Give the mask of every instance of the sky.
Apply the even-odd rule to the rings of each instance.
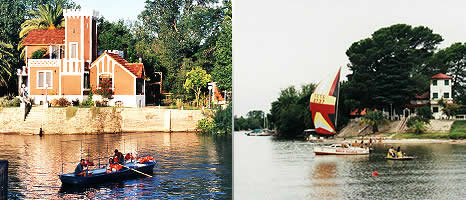
[[[317,83],[324,77],[334,73],[341,65],[342,69],[342,78],[346,79],[346,75],[350,74],[350,70],[346,67],[349,62],[345,53],[352,43],[370,37],[372,33],[381,28],[396,24],[404,23],[413,26],[426,26],[442,36],[444,40],[438,47],[445,48],[456,42],[466,42],[466,1],[394,0],[389,1],[369,0],[287,0],[233,0],[233,103],[234,115],[243,116],[250,110],[262,110],[270,113],[271,102],[277,99],[281,90],[293,85],[299,89],[302,84]]]
[[[120,19],[130,20],[134,21],[144,8],[145,4],[145,0],[73,0],[83,8],[90,8],[98,11],[100,15],[105,17],[108,21],[117,21]]]

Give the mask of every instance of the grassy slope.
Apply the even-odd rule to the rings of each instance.
[[[425,133],[421,134],[407,133],[401,133],[397,134],[392,138],[397,139],[408,139],[412,138],[417,139],[466,139],[466,121],[462,120],[464,121],[455,121],[452,126],[450,133]]]

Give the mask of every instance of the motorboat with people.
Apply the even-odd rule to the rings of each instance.
[[[316,146],[314,147],[314,151],[316,155],[367,155],[370,153],[370,149],[367,147],[354,147],[349,144],[331,144],[333,145],[325,146]]]

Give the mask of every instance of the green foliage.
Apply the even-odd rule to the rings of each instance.
[[[197,104],[198,106],[199,104],[199,98],[201,91],[201,89],[207,87],[207,85],[211,80],[211,75],[209,74],[204,70],[200,67],[196,67],[189,71],[186,75],[186,81],[184,85],[184,88],[188,91],[194,91],[195,96]]]
[[[87,99],[84,101],[83,101],[81,105],[87,107],[89,107],[94,106],[93,95],[92,88],[90,91],[89,89],[89,94]]]
[[[136,25],[135,32],[137,40],[136,45],[136,51],[138,55],[142,56],[145,66],[153,66],[153,70],[163,72],[164,76],[164,80],[163,89],[174,93],[178,95],[184,93],[183,86],[184,83],[179,81],[178,73],[182,70],[183,60],[187,58],[198,63],[207,73],[211,73],[213,67],[216,61],[214,53],[218,36],[219,38],[220,24],[224,21],[225,15],[222,6],[218,6],[217,0],[197,1],[171,0],[148,0],[146,4],[145,8],[139,16],[140,22]]]
[[[430,119],[434,118],[433,117],[431,109],[429,106],[424,106],[416,109],[416,114],[417,116],[422,118],[422,122],[423,121],[427,123],[431,122],[430,121]]]
[[[276,101],[272,102],[271,115],[270,113],[271,122],[277,130],[278,134],[282,137],[286,137],[290,138],[295,137],[303,133],[303,130],[310,128],[314,128],[312,120],[311,113],[309,109],[309,104],[310,96],[316,85],[314,84],[303,85],[300,91],[298,91],[292,86],[282,90],[279,97]]]
[[[197,127],[199,132],[204,134],[223,135],[231,135],[232,129],[232,108],[231,104],[229,105],[228,105],[226,109],[223,109],[219,108],[214,111],[214,115],[200,120]]]
[[[352,72],[348,77],[348,99],[355,100],[360,106],[376,108],[388,107],[392,104],[395,109],[400,110],[404,105],[408,104],[410,99],[405,97],[411,97],[416,93],[420,93],[428,90],[429,85],[427,81],[431,75],[426,68],[428,60],[433,54],[438,44],[443,40],[440,35],[433,33],[431,29],[422,26],[414,27],[404,24],[398,24],[388,27],[382,28],[374,32],[371,37],[353,43],[346,53],[350,61],[349,67]]]
[[[13,56],[13,48],[11,44],[7,44],[2,42],[0,42],[0,86],[8,86],[9,79],[10,80],[13,76],[14,72],[13,66],[14,62],[12,61],[11,60]]]
[[[222,90],[232,91],[232,8],[231,1],[224,1],[224,10],[225,16],[223,21],[221,25],[221,30],[218,39],[216,43],[216,48],[214,53],[216,58],[215,66],[212,72],[213,80],[216,82],[219,89]]]
[[[22,101],[18,98],[11,96],[3,96],[5,97],[0,97],[0,107],[19,107],[21,102]]]
[[[46,48],[43,48],[39,49],[33,52],[31,58],[34,59],[40,59],[44,58],[44,56],[47,52]]]
[[[67,107],[66,110],[66,119],[68,120],[75,116],[77,112],[78,108],[74,107]]]
[[[446,103],[445,99],[441,98],[438,102],[441,107],[442,105],[442,112],[449,118],[458,114],[461,108],[461,105],[459,105],[452,103]]]
[[[412,128],[413,131],[417,134],[419,134],[425,132],[426,129],[425,122],[421,121],[415,121],[410,128]]]
[[[383,113],[380,111],[370,111],[365,115],[363,116],[360,122],[360,123],[370,125],[372,128],[373,133],[379,132],[378,131],[378,126],[381,125],[388,123],[388,120],[384,118]]]

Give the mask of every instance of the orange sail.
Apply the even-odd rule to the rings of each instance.
[[[312,117],[314,124],[316,132],[320,134],[331,135],[336,135],[336,118],[337,120],[336,106],[338,98],[339,82],[341,67],[336,74],[320,82],[316,87],[310,99],[310,109],[312,113]]]

